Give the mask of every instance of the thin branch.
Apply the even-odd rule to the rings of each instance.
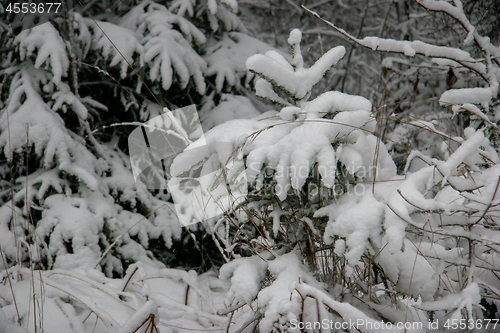
[[[494,200],[500,184],[500,176],[499,176],[493,195],[487,207],[484,211],[482,215],[479,219],[479,220],[474,223],[475,224],[479,223],[485,216],[487,212],[491,207]]]
[[[455,61],[465,67],[475,72],[482,77],[485,81],[490,82],[484,69],[484,65],[480,64],[475,65],[476,60],[471,57],[469,53],[460,49],[433,45],[419,41],[402,41],[373,37],[366,37],[362,39],[357,38],[351,35],[344,30],[336,26],[331,22],[323,18],[317,13],[302,5],[303,9],[352,41],[364,47],[375,51],[393,53],[397,53],[413,57],[416,53],[428,57],[432,57],[448,59]]]

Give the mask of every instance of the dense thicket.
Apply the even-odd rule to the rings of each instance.
[[[3,286],[0,290],[0,331],[12,332],[14,321],[31,331],[108,332],[211,330],[276,332],[295,331],[297,323],[361,321],[356,330],[371,332],[367,324],[396,323],[420,323],[425,329],[433,320],[441,330],[461,322],[477,324],[497,317],[500,303],[498,209],[500,174],[498,144],[500,57],[500,8],[497,1],[424,0],[408,1],[259,1],[211,0],[131,1],[85,1],[65,16],[20,32],[9,27],[7,7],[1,3],[0,47],[2,80],[0,94],[0,248]],[[148,181],[163,173],[153,170],[135,182],[129,155],[128,135],[144,122],[194,103],[211,150],[199,157],[187,151],[164,161],[190,181],[213,167],[225,170],[230,158],[242,153],[249,195],[218,216],[181,228],[172,193],[166,188],[148,188]],[[187,144],[200,145],[198,132],[183,138]],[[161,131],[173,131],[172,123],[156,122]],[[223,153],[221,144],[231,148],[232,154]],[[187,122],[177,112],[178,123]]]

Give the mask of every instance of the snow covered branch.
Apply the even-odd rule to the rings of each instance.
[[[305,10],[325,23],[332,28],[346,37],[350,40],[364,47],[380,52],[400,53],[412,57],[418,54],[430,57],[450,59],[479,74],[484,80],[488,81],[484,66],[479,63],[476,59],[472,58],[468,52],[455,48],[438,46],[418,41],[401,41],[392,39],[388,39],[376,37],[366,37],[362,39],[357,38],[351,35],[331,22],[323,18],[317,13],[303,6]]]

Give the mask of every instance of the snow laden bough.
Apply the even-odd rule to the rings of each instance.
[[[366,141],[376,142],[370,133],[375,129],[375,122],[370,115],[372,106],[368,100],[360,96],[354,96],[334,91],[324,93],[312,100],[308,101],[313,86],[321,80],[327,71],[345,55],[345,49],[341,45],[325,53],[311,68],[304,68],[300,46],[301,34],[299,30],[293,30],[288,41],[293,51],[293,58],[291,63],[275,51],[269,51],[264,55],[254,55],[247,60],[248,69],[257,74],[256,91],[258,96],[280,102],[286,106],[279,112],[280,125],[263,131],[253,138],[250,144],[245,145],[244,149],[248,154],[247,164],[249,181],[256,179],[264,165],[276,171],[275,178],[277,182],[276,193],[281,200],[286,199],[288,189],[299,190],[304,184],[312,167],[316,163],[324,184],[331,189],[335,184],[337,161],[345,161],[353,174],[363,167],[368,167],[372,161],[364,152],[348,147],[360,141],[359,148]],[[289,102],[279,96],[277,92],[284,92],[289,98]],[[326,114],[333,115],[333,119],[326,119]],[[338,143],[335,151],[333,143]]]

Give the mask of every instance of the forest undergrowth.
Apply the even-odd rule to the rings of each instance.
[[[499,134],[500,106],[498,99],[500,64],[497,5],[495,1],[462,2],[445,0],[324,2],[207,0],[78,2],[66,15],[21,31],[9,25],[13,14],[1,3],[0,44],[2,82],[0,90],[0,278],[0,333],[25,332],[365,332],[494,332],[500,328]],[[144,138],[160,138],[161,149],[153,150],[149,142],[134,156],[129,135],[138,127]],[[203,212],[192,202],[197,190],[184,184],[206,184],[203,176],[212,175]],[[136,176],[136,169],[153,161],[157,162]],[[196,113],[187,113],[187,105],[194,105]]]

